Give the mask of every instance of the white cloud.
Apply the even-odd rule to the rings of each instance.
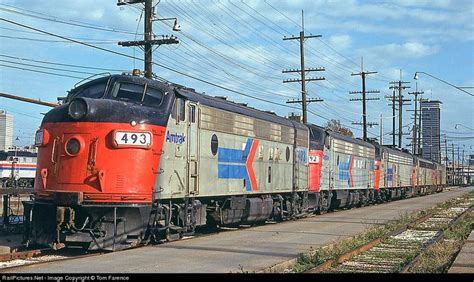
[[[313,72],[310,76],[324,76],[327,80],[307,84],[311,94],[328,98],[334,104],[348,102],[347,90],[360,90],[360,77],[349,75],[360,70],[360,57],[364,56],[364,68],[379,73],[369,77],[369,88],[388,89],[387,83],[378,79],[399,79],[399,68],[404,69],[404,79],[411,79],[415,70],[426,70],[438,63],[445,54],[446,47],[454,49],[457,43],[465,43],[474,40],[474,24],[472,20],[473,0],[377,0],[377,4],[369,1],[349,0],[266,0],[281,12],[274,10],[263,1],[243,0],[247,7],[239,0],[202,1],[198,0],[186,1],[162,0],[157,7],[158,17],[178,17],[184,32],[174,34],[182,41],[180,46],[163,46],[157,49],[153,60],[188,74],[253,95],[284,104],[286,98],[270,94],[277,93],[296,97],[300,84],[283,84],[281,80],[295,76],[280,73],[282,69],[299,68],[299,45],[297,41],[282,41],[283,36],[297,35],[300,29],[301,9],[305,10],[305,26],[307,33],[322,34],[322,39],[328,46],[316,39],[308,39],[305,44],[306,67],[326,67],[326,72]],[[137,30],[137,21],[140,15],[139,7],[116,7],[115,0],[103,1],[92,0],[68,1],[0,0],[5,3],[72,21],[78,21],[132,31]],[[71,44],[49,44],[10,40],[2,42],[2,52],[29,58],[99,66],[131,68],[131,60]],[[111,39],[119,41],[134,40],[133,35],[87,29],[8,14],[10,18],[29,25],[66,36],[102,39]],[[155,73],[172,81],[216,95],[224,95],[235,101],[250,101],[255,108],[270,109],[275,105],[257,102],[156,67]],[[72,86],[69,80],[55,77],[30,85],[36,92],[53,96]],[[143,56],[138,49],[121,48],[114,44],[101,46],[139,57]],[[169,27],[156,22],[153,29],[156,34],[172,34]],[[342,110],[340,116],[350,119],[360,118]],[[185,36],[186,32],[208,48],[204,48]],[[351,103],[348,111],[357,112],[358,103]],[[210,51],[220,51],[228,60]],[[277,107],[283,115],[289,109]],[[412,71],[413,64],[423,65]],[[139,34],[144,30],[141,24],[138,29]],[[380,101],[380,107],[386,107],[386,103]],[[143,62],[137,61],[137,67],[141,67]],[[312,107],[318,109],[319,105],[315,103]],[[252,70],[257,73],[248,72],[245,68]],[[9,77],[3,81],[15,80]],[[41,90],[35,84],[41,84]]]
[[[357,51],[362,55],[369,58],[369,61],[375,61],[380,65],[383,61],[384,65],[388,65],[392,64],[401,59],[418,59],[429,56],[435,54],[439,51],[439,47],[435,46],[426,45],[422,43],[414,42],[408,42],[400,44],[393,43],[381,45],[360,49]]]
[[[352,43],[352,39],[351,36],[347,35],[335,35],[329,37],[329,44],[331,45],[338,50],[343,50],[348,48],[351,47]]]
[[[91,19],[98,20],[102,20],[105,13],[104,9],[93,9],[93,10],[88,13],[88,14]]]

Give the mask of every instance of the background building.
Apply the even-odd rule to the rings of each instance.
[[[442,102],[436,100],[434,101],[422,101],[420,104],[422,119],[422,157],[426,159],[432,160],[437,162],[441,162],[440,149],[440,116],[441,106]]]
[[[9,114],[8,115],[6,111],[0,109],[0,150],[7,151],[8,151],[11,146],[12,148],[13,132],[13,116]]]

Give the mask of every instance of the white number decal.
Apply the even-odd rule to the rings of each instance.
[[[318,155],[310,155],[309,158],[309,163],[319,163],[320,160],[318,159],[320,159]]]
[[[150,147],[151,143],[151,133],[147,132],[123,132],[117,131],[115,134],[115,142],[120,146],[133,146],[146,147]]]

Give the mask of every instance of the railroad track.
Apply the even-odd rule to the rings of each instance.
[[[469,212],[473,210],[474,201],[472,197],[459,201],[450,207],[442,209],[437,209],[431,213],[413,222],[407,226],[393,232],[381,238],[376,239],[364,245],[343,254],[336,259],[328,261],[305,272],[308,273],[406,273],[429,247],[443,238],[443,233],[460,220]]]
[[[80,249],[62,249],[58,251],[55,251],[50,248],[46,248],[44,249],[37,249],[21,251],[0,256],[0,272],[7,269],[9,270],[22,267],[27,265],[49,263],[61,260],[66,260],[101,255],[109,252],[99,251],[88,253]],[[235,231],[240,229],[249,228],[253,226],[243,225],[239,228],[235,227],[221,227],[216,231],[212,228],[201,230],[202,233],[197,233],[192,236],[182,238],[181,240],[187,240],[195,238],[199,238],[207,236],[211,236],[217,232],[218,233]],[[135,247],[123,250],[120,252],[125,252],[128,250],[143,247],[147,245],[139,245]],[[303,217],[308,218],[316,217],[319,215],[310,214]],[[416,222],[424,220],[428,217],[426,216]],[[337,212],[341,210],[334,210],[330,212]]]

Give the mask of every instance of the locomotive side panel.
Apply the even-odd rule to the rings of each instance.
[[[409,157],[404,155],[400,155],[389,153],[388,156],[388,163],[392,165],[392,167],[396,168],[393,173],[396,179],[393,187],[411,187],[413,183],[412,178],[413,164],[412,166],[413,160]]]
[[[296,130],[296,134],[294,150],[294,173],[295,177],[294,182],[295,182],[294,191],[307,192],[309,187],[309,132],[307,128],[303,129],[297,128]]]
[[[159,171],[160,175],[155,185],[155,199],[180,198],[192,194],[197,197],[237,195],[255,193],[291,192],[294,184],[298,191],[307,191],[308,179],[308,132],[299,129],[295,139],[295,129],[290,127],[202,105],[195,105],[194,109],[190,111],[191,102],[177,99],[175,109],[169,119],[165,141],[164,152]],[[194,158],[190,155],[195,145],[197,149],[197,154]],[[191,134],[190,130],[194,125],[198,132]]]
[[[447,181],[446,178],[446,166],[444,165],[440,165],[440,175],[441,173],[440,181],[440,185],[444,185],[448,184],[445,182]]]
[[[372,148],[362,146],[342,140],[332,138],[332,146],[334,153],[334,161],[332,164],[332,169],[334,172],[334,177],[335,181],[334,185],[335,189],[366,189],[374,187],[373,165],[375,154],[375,150]]]
[[[323,191],[327,191],[334,188],[334,172],[332,169],[332,165],[334,156],[334,152],[330,149],[329,150],[329,146],[325,146],[323,150],[322,164],[320,184],[320,190]]]
[[[177,98],[168,121],[165,134],[162,152],[162,157],[160,161],[157,178],[154,187],[154,199],[161,198],[181,198],[185,196],[187,192],[188,183],[187,178],[187,160],[188,138],[186,130],[188,125],[188,116],[186,113],[186,106],[184,100]]]
[[[307,173],[308,139],[307,132],[298,131],[295,139],[295,129],[290,127],[205,106],[200,106],[201,156],[201,167],[211,171],[199,180],[202,186],[207,186],[208,192],[200,191],[200,196],[209,195],[221,195],[221,187],[228,187],[224,195],[238,194],[260,193],[291,192],[293,186],[292,179],[297,176],[296,184],[299,189],[307,189]],[[293,143],[296,138],[296,149]],[[217,183],[217,185],[209,185],[209,183]]]
[[[212,196],[235,195],[258,193],[290,192],[292,190],[293,166],[293,156],[290,152],[287,162],[286,155],[287,148],[291,151],[292,146],[287,144],[278,143],[260,139],[205,130],[201,130],[200,172],[201,170],[199,185],[200,185],[199,196]],[[214,156],[211,148],[213,140],[217,140],[218,144],[217,152]]]

